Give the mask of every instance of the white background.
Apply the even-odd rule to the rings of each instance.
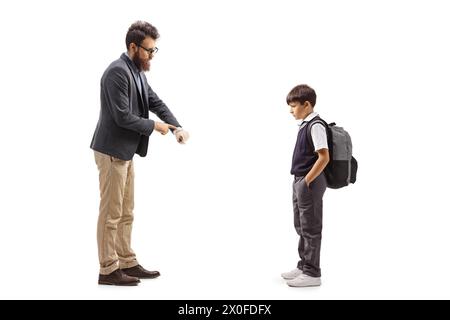
[[[448,299],[450,282],[448,183],[448,124],[450,59],[448,5],[446,1],[135,1],[77,1],[17,1],[0,3],[1,57],[0,61],[1,141],[0,298],[167,299]],[[145,268],[161,270],[162,276],[133,288],[103,287],[97,285],[98,268],[96,238],[98,207],[98,174],[89,145],[99,114],[99,82],[104,69],[125,50],[125,34],[130,24],[139,19],[149,21],[160,30],[159,50],[148,75],[150,84],[191,134],[188,145],[178,145],[172,135],[152,134],[147,158],[136,157],[136,201],[133,246]],[[335,121],[351,133],[359,168],[357,184],[341,190],[328,190],[325,195],[322,252],[322,287],[293,290],[278,275],[297,266],[297,238],[292,221],[290,164],[297,128],[284,99],[291,88],[300,83],[310,84],[318,94],[316,109],[327,121]]]

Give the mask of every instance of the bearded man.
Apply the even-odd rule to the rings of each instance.
[[[97,230],[97,239],[100,268],[98,283],[106,285],[120,285],[133,286],[138,284],[141,279],[156,278],[161,274],[157,271],[148,271],[139,264],[135,254],[131,247],[131,235],[134,212],[134,174],[133,157],[135,153],[144,158],[147,153],[149,137],[154,130],[165,135],[170,129],[179,143],[185,143],[189,136],[166,105],[149,86],[144,71],[149,71],[151,61],[158,50],[155,43],[159,36],[158,30],[148,22],[137,21],[129,27],[126,37],[127,52],[122,54],[119,59],[111,63],[104,73],[101,80],[101,105],[99,118],[91,144],[99,172],[100,200],[99,216]],[[164,122],[159,122],[149,119],[149,112],[153,113]]]

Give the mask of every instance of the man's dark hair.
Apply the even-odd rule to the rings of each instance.
[[[312,107],[314,107],[316,102],[316,94],[314,90],[315,89],[313,89],[307,85],[303,84],[304,85],[299,85],[293,88],[289,93],[286,98],[287,104],[289,104],[293,102],[298,102],[302,105],[307,101],[309,101]]]
[[[126,45],[128,50],[131,43],[135,43],[136,45],[140,45],[143,40],[147,37],[151,37],[154,40],[158,40],[159,36],[158,30],[154,26],[147,22],[143,21],[137,21],[131,25],[128,30],[126,37]]]

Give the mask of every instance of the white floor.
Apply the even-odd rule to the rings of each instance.
[[[137,208],[133,244],[141,262],[146,268],[159,270],[163,276],[154,280],[145,280],[137,287],[97,286],[97,264],[95,234],[96,215],[81,214],[78,220],[69,218],[91,205],[84,203],[67,210],[67,216],[51,223],[52,227],[43,230],[45,223],[32,220],[24,227],[24,233],[17,234],[9,233],[11,246],[7,247],[2,256],[13,259],[2,259],[1,272],[4,276],[0,290],[0,298],[5,299],[238,299],[448,299],[450,280],[448,273],[450,262],[446,249],[446,224],[434,226],[434,233],[426,231],[431,225],[420,221],[414,213],[408,223],[403,223],[401,217],[390,219],[391,226],[383,226],[387,215],[372,209],[343,211],[347,201],[333,211],[325,211],[322,250],[322,286],[314,288],[289,288],[279,274],[295,267],[297,259],[296,235],[292,225],[289,201],[276,212],[270,209],[270,201],[264,206],[257,204],[251,212],[244,204],[240,213],[232,213],[230,204],[224,206],[229,212],[227,219],[221,217],[226,214],[219,207],[215,213],[193,212],[142,215],[142,204]],[[328,203],[335,201],[335,195],[343,196],[343,192],[329,192]],[[419,232],[423,227],[427,236],[435,236],[424,241]],[[347,192],[357,198],[356,186]],[[22,222],[15,218],[17,226]],[[27,233],[29,238],[19,237]]]

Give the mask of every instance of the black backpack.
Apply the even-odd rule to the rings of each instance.
[[[309,140],[312,144],[311,129],[312,125],[316,123],[320,123],[324,125],[326,129],[330,160],[325,169],[324,172],[327,182],[327,186],[330,188],[336,189],[344,187],[351,183],[355,183],[358,164],[356,159],[352,155],[352,144],[350,136],[342,127],[338,127],[334,122],[329,124],[319,117],[316,117],[307,123],[307,131]]]

